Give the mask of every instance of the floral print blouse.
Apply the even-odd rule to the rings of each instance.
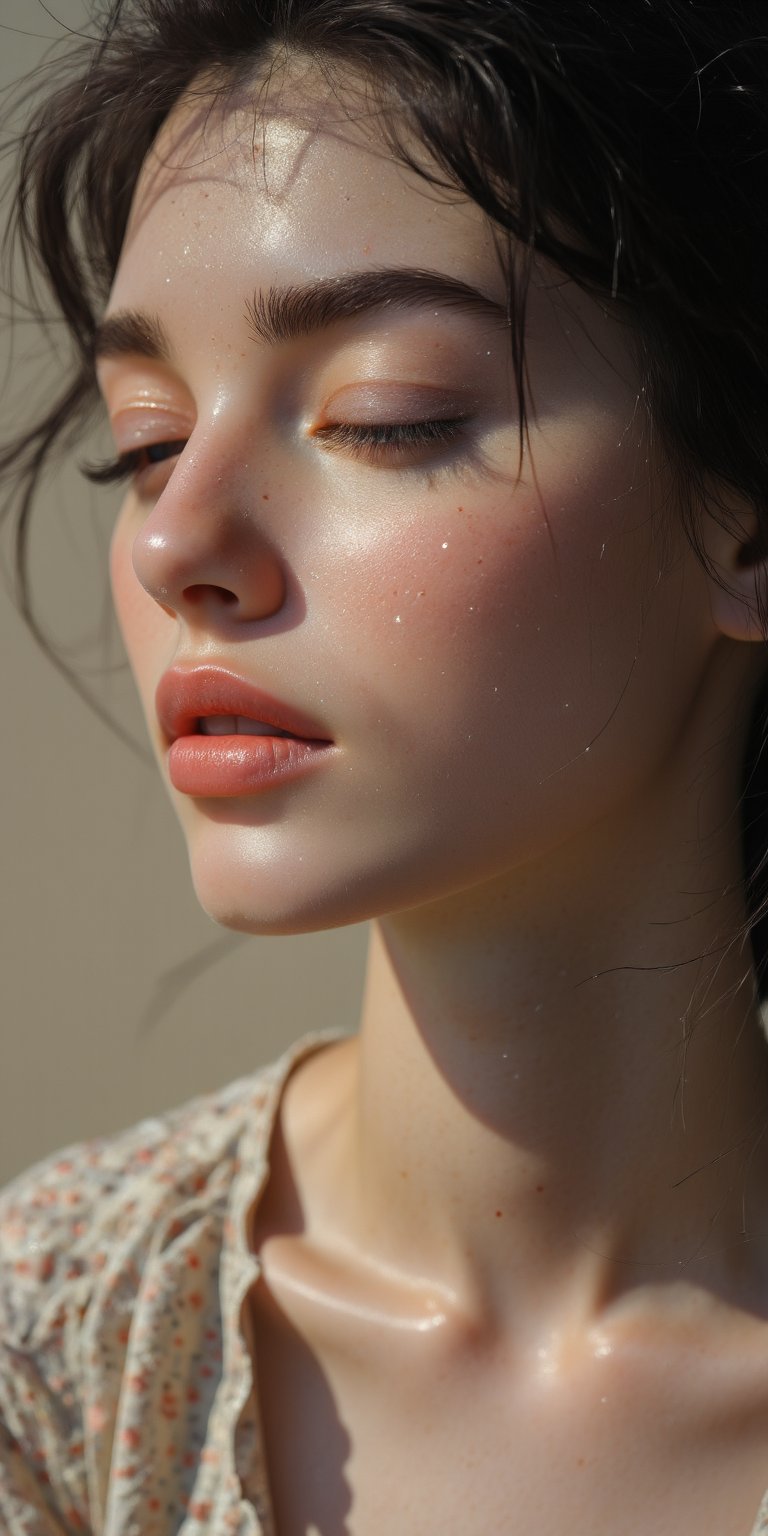
[[[270,1066],[115,1135],[69,1146],[29,1168],[0,1191],[0,1534],[8,1536],[275,1536],[260,1445],[251,1353],[241,1326],[241,1306],[259,1272],[257,1257],[248,1248],[245,1218],[267,1181],[269,1149],[280,1097],[289,1073],[306,1055],[345,1034],[330,1029],[304,1035]]]
[[[270,1066],[120,1133],[68,1146],[31,1167],[0,1191],[0,1536],[276,1536],[260,1439],[251,1354],[241,1320],[241,1306],[260,1270],[245,1231],[248,1212],[267,1182],[269,1148],[281,1095],[290,1071],[307,1055],[345,1033],[329,1029],[304,1035]],[[768,1491],[751,1532],[744,1536],[768,1536]]]

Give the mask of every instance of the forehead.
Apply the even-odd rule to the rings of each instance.
[[[286,283],[333,275],[352,267],[399,264],[435,268],[504,296],[505,285],[490,224],[476,205],[457,192],[433,188],[425,178],[397,161],[385,143],[380,115],[359,83],[329,85],[315,67],[295,67],[282,80],[217,97],[208,85],[189,91],[169,116],[145,162],[139,178],[110,308],[121,301],[120,289],[139,280],[148,302],[166,301],[182,276],[242,267],[250,274],[250,292],[264,267],[264,280]],[[427,162],[425,152],[415,145],[420,160]]]

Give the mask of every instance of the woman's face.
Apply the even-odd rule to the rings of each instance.
[[[99,373],[119,454],[139,449],[138,466],[114,531],[111,566],[115,602],[158,760],[187,840],[197,896],[215,920],[261,933],[330,927],[446,897],[545,859],[608,813],[630,809],[660,775],[696,686],[712,631],[701,578],[681,534],[659,579],[656,506],[634,369],[618,323],[550,270],[536,271],[529,301],[530,446],[518,477],[518,415],[504,315],[505,285],[491,231],[475,204],[443,195],[393,161],[360,111],[352,123],[312,73],[296,74],[263,117],[242,101],[224,109],[189,100],[172,115],[144,168],[110,302]],[[250,713],[333,744],[322,748],[233,733],[232,715]],[[476,289],[482,298],[460,302],[440,291],[440,278]],[[211,690],[204,668],[239,678],[233,692]],[[287,706],[288,717],[260,702],[253,689]],[[369,279],[388,272],[387,304]]]

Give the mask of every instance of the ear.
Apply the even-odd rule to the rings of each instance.
[[[722,634],[739,641],[764,642],[768,639],[766,625],[760,618],[761,611],[768,618],[768,546],[756,514],[750,508],[747,512],[743,506],[729,513],[727,526],[716,520],[712,513],[704,513],[701,532],[703,546],[711,566],[707,574],[712,615],[716,626]]]

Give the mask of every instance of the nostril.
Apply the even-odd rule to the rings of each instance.
[[[201,603],[210,594],[215,594],[219,601],[229,605],[238,601],[237,596],[234,592],[226,588],[208,584],[197,584],[185,588],[182,595],[185,601],[190,604]]]

